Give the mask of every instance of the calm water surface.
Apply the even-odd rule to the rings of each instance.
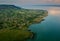
[[[32,32],[36,33],[36,35],[33,40],[27,40],[30,41],[60,41],[60,7],[40,7],[36,6],[35,8],[34,7],[30,8],[31,10],[33,8],[34,9],[44,9],[48,11],[48,16],[44,18],[46,19],[40,23],[36,24],[33,24],[28,28],[31,29]]]

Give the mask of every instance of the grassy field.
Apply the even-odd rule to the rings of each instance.
[[[32,34],[32,33],[28,31],[16,30],[3,29],[1,30],[0,31],[0,41],[24,41],[28,38],[29,39]]]

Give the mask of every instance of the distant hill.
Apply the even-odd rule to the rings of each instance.
[[[35,6],[49,6],[52,7],[50,6],[55,7],[60,7],[60,5],[32,5]]]
[[[9,8],[21,9],[21,8],[14,5],[6,5],[2,4],[4,5],[0,5],[0,9],[3,9],[6,8],[4,9]]]

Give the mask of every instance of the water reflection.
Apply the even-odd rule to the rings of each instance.
[[[60,14],[60,10],[55,8],[56,9],[48,9],[48,13],[52,14],[50,15],[55,15]]]

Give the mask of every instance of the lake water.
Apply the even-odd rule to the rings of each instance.
[[[36,6],[35,7],[33,6],[31,7],[27,7],[25,8],[36,9],[43,9],[48,11],[48,16],[44,18],[46,19],[40,23],[36,24],[33,24],[28,28],[31,29],[32,32],[36,33],[35,37],[34,38],[34,39],[28,41],[60,41],[60,7],[46,7],[48,6],[44,7]]]

